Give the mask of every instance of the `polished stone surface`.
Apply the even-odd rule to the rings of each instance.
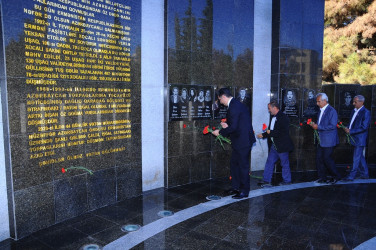
[[[253,43],[254,31],[254,0],[244,1],[231,0],[227,1],[190,1],[172,0],[166,2],[167,42],[167,78],[168,84],[186,88],[193,86],[200,88],[235,87],[244,87],[249,89],[252,97],[254,53]],[[166,109],[171,110],[167,130],[168,137],[166,150],[168,166],[164,173],[167,177],[166,186],[170,187],[187,184],[229,174],[229,168],[228,164],[219,167],[216,163],[218,152],[224,152],[220,145],[214,142],[210,135],[202,136],[202,129],[209,124],[215,126],[219,125],[219,119],[213,120],[213,114],[201,121],[194,119],[203,119],[198,117],[186,118],[177,118],[184,121],[188,128],[183,130],[183,123],[172,119],[172,107]],[[197,126],[198,130],[187,129]],[[214,100],[214,92],[211,96]]]
[[[130,242],[141,242],[130,247],[136,249],[200,249],[204,248],[215,249],[327,249],[336,246],[345,249],[352,249],[376,236],[376,222],[374,214],[376,183],[374,179],[366,180],[357,180],[352,183],[340,183],[333,185],[319,185],[312,182],[317,177],[315,172],[293,173],[293,185],[261,189],[257,188],[257,179],[252,178],[250,198],[239,200],[235,200],[226,195],[226,190],[230,188],[229,181],[224,178],[167,189],[159,189],[147,192],[141,196],[123,201],[85,214],[40,231],[18,241],[8,240],[0,242],[0,249],[78,249],[86,244],[94,243],[109,249],[116,240],[120,240],[127,235],[133,239],[121,246],[128,249]],[[138,224],[143,226],[139,231],[128,233],[122,232],[120,227],[127,224]],[[159,218],[158,211],[169,210],[175,213],[171,217]],[[209,195],[222,195],[223,199],[216,201],[208,201],[204,198]],[[370,169],[372,178],[376,176],[376,169]],[[281,177],[277,174],[274,179],[276,184],[280,181]],[[260,171],[253,174],[260,176]]]

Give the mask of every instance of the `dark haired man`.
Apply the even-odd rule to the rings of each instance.
[[[223,105],[228,107],[226,118],[227,122],[222,122],[221,125],[223,129],[213,131],[213,135],[217,136],[220,134],[225,137],[229,136],[231,140],[231,144],[233,150],[230,163],[232,180],[232,193],[235,195],[231,198],[238,199],[248,197],[250,189],[249,162],[249,158],[252,146],[255,141],[251,118],[247,108],[240,102],[234,98],[228,88],[223,88],[219,90],[218,99]]]
[[[266,132],[257,135],[258,138],[268,138],[269,152],[268,157],[265,166],[263,178],[263,181],[259,183],[259,186],[264,187],[270,187],[274,168],[276,162],[280,159],[281,164],[282,168],[282,172],[283,182],[280,183],[280,185],[284,185],[291,184],[291,175],[289,163],[289,152],[293,150],[294,146],[289,133],[289,119],[286,114],[280,111],[279,104],[275,101],[271,101],[268,105],[269,113],[273,116],[266,131]]]

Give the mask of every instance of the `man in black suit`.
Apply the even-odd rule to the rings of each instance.
[[[270,187],[275,163],[280,159],[282,168],[282,172],[283,182],[280,183],[280,185],[284,185],[291,184],[291,174],[289,164],[289,152],[293,150],[294,146],[289,134],[289,120],[286,114],[280,111],[279,104],[275,101],[273,101],[268,104],[269,113],[273,116],[269,124],[269,126],[266,132],[257,135],[258,138],[268,138],[268,144],[270,148],[264,171],[263,181],[259,183],[259,186],[264,187]]]
[[[232,97],[230,90],[226,88],[219,89],[218,98],[221,104],[228,107],[226,118],[227,121],[221,123],[222,129],[211,132],[216,136],[221,135],[226,137],[229,136],[231,140],[231,144],[233,150],[230,163],[231,167],[232,185],[232,194],[235,194],[231,198],[238,199],[248,197],[250,189],[250,182],[249,169],[250,165],[249,158],[252,146],[255,141],[251,118],[247,108],[239,101]]]

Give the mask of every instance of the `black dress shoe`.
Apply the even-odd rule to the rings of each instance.
[[[235,189],[230,189],[232,190],[228,190],[227,193],[230,195],[237,195],[241,192],[240,191]]]
[[[248,197],[248,193],[244,193],[242,192],[236,195],[232,196],[233,199],[242,199]]]

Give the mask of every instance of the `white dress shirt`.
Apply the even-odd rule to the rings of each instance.
[[[233,98],[234,97],[230,97],[228,103],[227,108],[229,108],[230,103]]]
[[[270,130],[274,130],[274,126],[276,121],[276,117],[275,116],[273,117],[272,118],[270,126]]]
[[[328,106],[330,104],[325,105],[323,108],[320,108],[320,114],[318,122],[318,126],[320,124],[322,116],[325,110]]]
[[[359,110],[363,108],[363,106],[358,109],[355,108],[354,111],[355,111],[352,117],[349,127],[350,130],[351,128],[351,127],[355,119],[355,118],[357,115],[359,111]]]

